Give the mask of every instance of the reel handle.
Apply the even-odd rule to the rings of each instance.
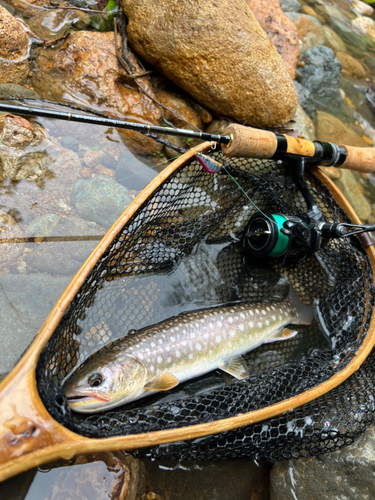
[[[366,173],[375,172],[375,148],[367,147],[363,148],[348,146],[338,146],[331,143],[326,143],[318,141],[314,142],[285,135],[280,135],[269,131],[261,130],[236,124],[230,124],[222,133],[231,137],[229,144],[221,144],[223,154],[229,157],[241,157],[265,159],[269,159],[276,156],[279,158],[286,154],[304,156],[307,160],[309,156],[315,162],[324,166],[330,165]]]

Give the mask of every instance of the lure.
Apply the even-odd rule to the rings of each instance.
[[[205,171],[212,174],[217,174],[221,172],[222,164],[203,154],[198,152],[197,154],[196,152],[196,158]]]

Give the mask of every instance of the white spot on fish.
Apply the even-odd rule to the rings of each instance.
[[[244,331],[245,328],[243,324],[240,324],[239,327],[240,330],[243,331]]]
[[[176,338],[173,336],[171,337],[170,338],[171,342],[175,342]]]
[[[254,322],[252,321],[250,322],[249,323],[249,327],[252,328],[254,327]]]
[[[182,344],[182,346],[186,347],[187,343],[187,341],[183,341]]]
[[[152,348],[156,347],[156,346],[155,342],[151,342],[151,347],[154,347]]]
[[[181,352],[178,350],[176,350],[175,353],[177,358],[180,358],[181,356]]]
[[[152,365],[150,368],[150,369],[153,373],[155,370],[154,366]]]
[[[197,343],[196,345],[196,349],[199,351],[203,350],[202,349],[202,347],[200,343]]]
[[[188,359],[191,359],[189,360],[193,359],[193,355],[191,352],[188,356]]]
[[[160,363],[162,363],[163,359],[161,356],[158,356],[157,358],[157,362]]]
[[[276,320],[276,316],[274,315],[272,315],[272,320],[275,321]]]
[[[236,333],[235,330],[230,330],[229,333],[231,337],[234,337]]]
[[[167,346],[166,349],[167,352],[171,351],[170,350],[170,346]]]
[[[279,320],[282,321],[282,317],[283,316],[279,315]]]
[[[214,354],[213,353],[212,349],[210,349],[209,352],[210,355]]]
[[[259,312],[259,309],[257,309],[255,310],[256,314],[259,314],[260,310]]]
[[[164,340],[160,339],[158,340],[159,344],[162,344],[164,342],[162,341]]]
[[[269,320],[265,320],[267,321],[265,322],[266,326],[269,326]]]
[[[258,322],[257,324],[258,328],[262,328],[263,325],[262,322]]]
[[[170,357],[169,358],[168,356],[167,361],[169,364],[172,360],[172,358]]]
[[[217,343],[218,341],[218,344],[221,340],[221,336],[217,335],[215,339]]]
[[[244,319],[245,318],[245,314],[244,313],[240,313],[240,317]]]
[[[242,337],[240,340],[241,345],[244,341],[244,339]]]
[[[140,352],[138,356],[139,358],[139,359],[143,360],[144,358],[143,354],[141,353]]]
[[[228,318],[229,323],[233,323],[233,318],[231,317]]]
[[[265,309],[269,312],[270,311],[270,307],[268,307]]]
[[[263,315],[266,315],[266,310],[263,309],[262,312]]]
[[[221,321],[218,321],[217,323],[217,327],[220,328],[222,328],[223,325]]]

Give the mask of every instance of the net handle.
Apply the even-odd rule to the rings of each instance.
[[[343,145],[339,146],[334,144],[317,141],[313,142],[302,138],[297,138],[286,135],[281,135],[268,131],[253,128],[235,124],[230,124],[222,133],[231,137],[231,141],[226,145],[221,143],[222,153],[229,157],[239,157],[265,159],[269,159],[275,157],[281,158],[285,155],[297,155],[312,159],[319,164],[326,166],[329,165],[365,173],[370,173],[375,171],[375,148],[368,147],[362,148]]]

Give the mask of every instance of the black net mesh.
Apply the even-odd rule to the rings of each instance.
[[[204,172],[194,157],[173,173],[144,203],[113,241],[80,289],[40,358],[37,369],[38,390],[46,408],[57,421],[77,433],[93,438],[144,433],[181,427],[223,419],[268,406],[294,396],[327,380],[342,369],[352,360],[367,334],[374,302],[371,264],[356,239],[332,240],[314,255],[301,262],[288,259],[280,271],[281,259],[256,260],[245,256],[241,239],[247,222],[256,209],[249,199],[263,211],[296,215],[307,210],[305,201],[295,186],[285,165],[280,162],[223,158],[221,152],[211,152],[212,156],[227,163],[229,174],[211,175]],[[63,381],[89,357],[115,340],[184,312],[235,303],[284,300],[291,283],[304,303],[315,306],[317,319],[309,326],[298,326],[298,335],[287,341],[264,345],[244,356],[250,371],[249,379],[227,381],[219,371],[188,381],[161,395],[156,395],[110,411],[87,415],[70,411],[62,389]],[[191,441],[159,446],[139,453],[165,458],[214,458],[254,456],[262,460],[276,460],[324,452],[350,443],[373,419],[374,405],[371,365],[370,360],[341,386],[311,403],[270,420],[228,432]],[[322,184],[308,172],[305,178],[315,201],[329,222],[350,222]]]

